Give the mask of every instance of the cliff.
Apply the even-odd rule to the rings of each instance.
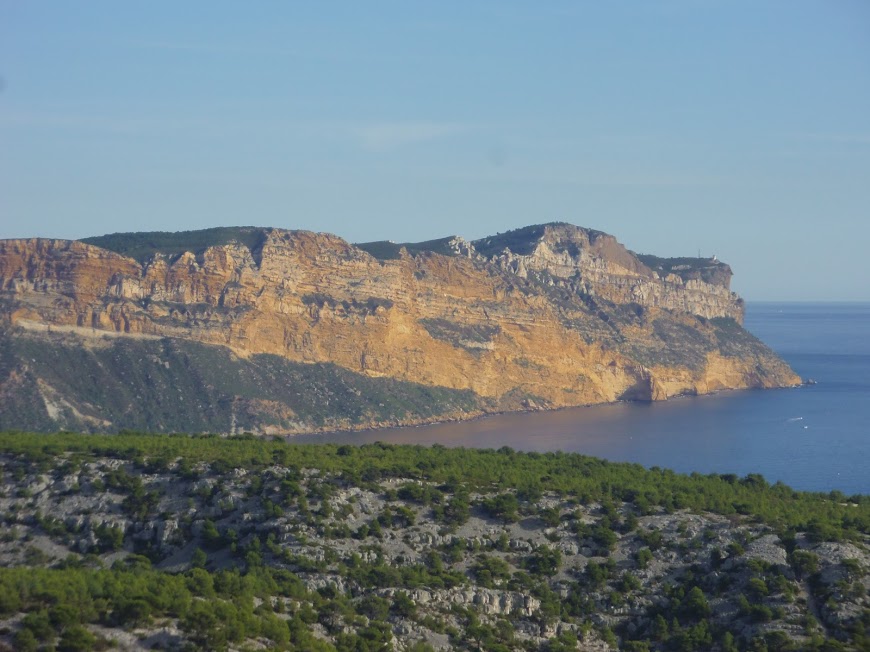
[[[330,234],[247,227],[172,234],[116,234],[79,242],[41,239],[0,241],[0,300],[5,323],[0,354],[0,400],[34,416],[21,422],[6,408],[0,427],[117,429],[142,424],[136,414],[184,402],[187,429],[285,431],[417,422],[432,418],[460,418],[491,410],[582,405],[620,400],[662,400],[678,394],[702,394],[726,388],[776,387],[800,382],[787,365],[741,327],[744,303],[729,289],[731,268],[715,260],[671,260],[633,254],[607,234],[564,224],[550,224],[522,229],[472,242],[456,237],[416,244],[368,243],[355,246]],[[400,389],[411,398],[394,409],[367,400],[363,390],[392,397]],[[107,394],[129,386],[129,399],[116,395],[117,408],[106,410]],[[309,395],[308,375],[319,368],[322,392]],[[346,397],[334,415],[328,408],[330,395]],[[156,429],[174,429],[177,418],[168,416]],[[89,394],[81,390],[82,383],[96,386]],[[88,369],[86,383],[75,370]],[[308,418],[315,404],[320,419]]]

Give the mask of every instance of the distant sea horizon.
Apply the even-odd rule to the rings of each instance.
[[[798,490],[870,495],[870,302],[833,302],[747,301],[745,327],[784,358],[801,378],[815,382],[798,388],[728,391],[702,397],[682,397],[655,403],[623,403],[540,412],[502,414],[464,422],[292,437],[293,442],[371,443],[375,441],[484,448],[509,446],[518,450],[543,452],[560,450],[689,473],[761,473],[770,483],[780,481]]]

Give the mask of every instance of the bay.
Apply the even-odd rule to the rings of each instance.
[[[498,415],[466,422],[294,437],[295,442],[370,443],[374,441],[483,448],[509,446],[518,450],[544,452],[558,450],[686,472],[715,473],[760,473],[771,482],[781,481],[797,489],[870,494],[870,303],[748,303],[745,326],[779,353],[802,378],[812,378],[817,384],[798,388],[722,392],[711,396],[678,398],[656,403],[625,403],[543,412]]]

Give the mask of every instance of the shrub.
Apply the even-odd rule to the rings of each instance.
[[[57,647],[58,652],[88,652],[94,649],[97,642],[96,637],[81,625],[72,625],[64,630]]]
[[[484,501],[482,505],[485,512],[492,517],[500,519],[507,523],[517,522],[518,518],[519,503],[516,496],[512,493],[503,493]]]
[[[653,558],[653,554],[649,548],[642,548],[637,551],[635,556],[639,569],[646,569]]]

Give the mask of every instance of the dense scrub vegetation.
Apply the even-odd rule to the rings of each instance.
[[[237,242],[245,246],[254,253],[263,245],[268,229],[257,227],[217,227],[202,230],[171,232],[133,232],[102,235],[81,239],[84,243],[100,247],[135,259],[141,263],[146,262],[156,254],[163,254],[171,259],[187,252],[198,254],[210,247]]]
[[[395,243],[391,241],[377,241],[362,243],[355,243],[354,246],[368,253],[379,260],[395,260],[401,258],[401,250],[405,249],[409,255],[414,256],[426,253],[434,253],[449,256],[456,255],[449,243],[453,240],[453,236],[415,243],[408,242],[404,243]]]
[[[582,645],[637,650],[868,650],[870,623],[867,592],[870,497],[797,492],[757,476],[680,474],[570,454],[371,445],[303,445],[251,437],[37,434],[0,432],[0,463],[4,492],[0,499],[0,636],[16,649],[88,650],[135,643],[164,648],[334,650],[573,650]]]
[[[145,458],[172,459],[181,458],[190,463],[217,463],[232,468],[256,470],[277,464],[341,474],[351,478],[368,476],[414,478],[437,482],[460,481],[469,488],[479,490],[550,491],[578,497],[583,502],[607,500],[631,502],[643,513],[654,507],[747,515],[782,530],[817,532],[827,540],[840,540],[870,534],[870,496],[859,495],[847,497],[837,490],[826,494],[796,491],[781,483],[771,485],[756,473],[741,478],[733,474],[687,475],[656,467],[648,469],[636,464],[615,463],[573,453],[520,453],[506,447],[497,450],[385,445],[299,445],[283,440],[265,440],[250,436],[230,437],[173,435],[165,436],[134,433],[107,436],[64,433],[48,436],[27,433],[1,432],[0,450],[22,456],[32,464],[52,464],[58,454],[71,453],[132,459]]]

